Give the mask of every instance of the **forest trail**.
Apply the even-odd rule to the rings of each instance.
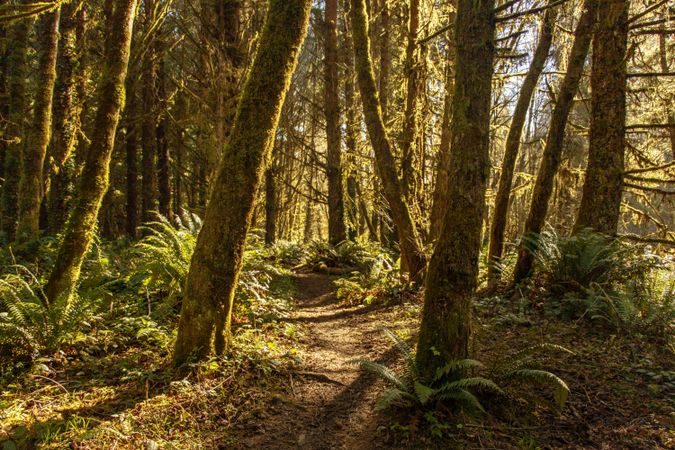
[[[371,315],[372,308],[362,306],[350,307],[340,307],[331,277],[322,274],[309,273],[296,275],[296,310],[292,321],[303,324],[304,334],[301,340],[304,346],[302,369],[291,375],[291,389],[287,396],[274,396],[267,410],[258,415],[256,420],[248,424],[242,448],[281,449],[367,449],[379,447],[372,441],[376,435],[377,417],[373,411],[374,401],[378,393],[375,388],[375,378],[369,374],[362,373],[357,365],[347,363],[354,358],[366,358],[380,361],[390,359],[392,354],[378,329],[379,323]]]

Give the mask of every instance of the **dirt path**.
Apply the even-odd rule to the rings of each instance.
[[[297,278],[297,310],[293,321],[304,324],[305,334],[302,342],[306,345],[303,370],[292,376],[292,392],[286,397],[275,397],[270,406],[253,426],[257,429],[248,432],[243,447],[266,449],[367,449],[378,448],[377,443],[372,441],[376,434],[377,422],[373,410],[374,400],[378,393],[374,386],[375,378],[359,371],[355,365],[346,363],[352,359],[362,357],[377,360],[390,359],[392,352],[378,329],[378,321],[370,317],[372,310],[365,307],[344,308],[339,306],[335,293],[335,287],[328,276],[317,274],[299,274]]]

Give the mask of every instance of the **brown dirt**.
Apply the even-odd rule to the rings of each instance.
[[[297,275],[297,310],[292,320],[303,325],[304,335],[302,341],[306,348],[303,359],[304,364],[301,370],[291,375],[290,392],[286,395],[277,395],[271,401],[268,409],[257,414],[257,418],[245,426],[246,435],[242,440],[241,448],[281,449],[370,449],[379,447],[373,440],[378,425],[377,416],[373,414],[373,404],[378,393],[372,376],[362,373],[356,365],[348,363],[355,358],[366,358],[376,360],[389,360],[393,354],[378,329],[380,323],[368,314],[372,309],[362,306],[347,308],[338,304],[332,280],[329,276],[311,273]]]

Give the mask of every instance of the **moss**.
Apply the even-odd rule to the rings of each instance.
[[[268,165],[281,110],[297,61],[297,57],[307,30],[311,0],[272,0],[256,57],[243,90],[229,141],[213,184],[202,228],[198,238],[187,279],[173,362],[180,366],[193,357],[202,358],[209,354],[214,341],[218,352],[226,351],[230,338],[230,323],[234,294],[241,267],[246,234],[250,228],[256,195],[262,183],[263,172]]]

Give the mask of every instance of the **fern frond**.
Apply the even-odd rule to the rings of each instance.
[[[360,365],[361,369],[373,374],[377,376],[386,382],[404,391],[408,390],[407,384],[402,380],[389,368],[381,364],[365,359],[357,359],[350,362]]]
[[[439,392],[449,392],[455,390],[463,389],[465,390],[478,388],[483,390],[501,393],[504,391],[492,380],[482,377],[472,377],[470,378],[464,378],[454,381],[445,384],[439,388]]]
[[[484,413],[485,410],[480,402],[477,397],[466,389],[456,389],[449,391],[440,393],[438,397],[438,401],[446,401],[451,400],[463,406],[468,407],[467,409],[476,410]]]
[[[531,369],[520,369],[506,374],[506,378],[517,379],[522,381],[531,382],[546,386],[553,386],[555,389],[554,394],[554,398],[559,408],[563,408],[570,392],[569,388],[563,380],[554,374],[548,371]]]
[[[438,369],[437,369],[434,381],[438,381],[444,378],[449,374],[454,373],[465,371],[475,368],[480,368],[484,365],[479,361],[471,359],[463,359],[461,360],[454,360],[450,361],[444,366]]]
[[[413,382],[420,379],[419,373],[413,352],[409,345],[402,339],[388,329],[383,327],[381,330],[394,344],[406,362],[407,373]]]

